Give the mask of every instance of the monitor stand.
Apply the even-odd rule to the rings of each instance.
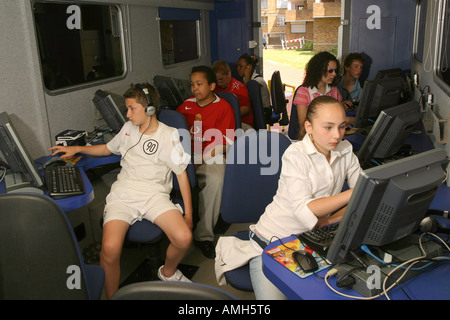
[[[350,287],[362,295],[362,296],[369,297],[377,295],[383,291],[383,283],[387,275],[395,268],[394,266],[384,265],[368,254],[364,253],[359,256],[369,267],[376,266],[371,270],[362,266],[358,261],[354,260],[347,263],[339,264],[335,267],[339,272],[334,276],[339,279],[347,273],[354,279],[354,284]],[[391,244],[379,248],[378,252],[385,252],[392,255],[393,259],[392,263],[398,265],[403,262],[423,255],[418,245],[419,241],[419,236],[414,234],[405,237]],[[440,245],[423,237],[423,248],[427,254],[427,258],[432,258],[442,255],[442,249]],[[418,270],[409,270],[400,282],[403,282],[415,276],[428,269],[428,267]],[[393,274],[392,279],[388,279],[386,287],[387,289],[406,269],[401,269]],[[415,267],[419,267],[424,265],[430,261],[416,264]],[[381,258],[377,252],[373,252]]]
[[[42,189],[38,188],[32,186],[22,173],[9,172],[5,177],[5,182],[6,192],[9,193],[31,193],[44,194],[44,191]]]

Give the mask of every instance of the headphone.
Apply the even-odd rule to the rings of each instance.
[[[153,105],[153,103],[148,88],[143,85],[139,84],[136,84],[135,87],[136,87],[143,91],[147,99],[147,105],[145,108],[145,112],[146,114],[151,116],[155,114],[156,113],[156,109]]]
[[[449,217],[449,211],[446,211],[430,209],[427,213],[427,216],[421,221],[420,226],[420,231],[424,233],[428,232],[433,233],[437,233],[450,234],[450,228],[445,227],[441,226],[437,220],[433,217],[429,216],[432,215],[442,216],[448,219]]]

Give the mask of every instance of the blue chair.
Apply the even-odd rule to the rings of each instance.
[[[76,238],[71,225],[65,214],[54,201],[47,197],[41,195],[28,193],[11,193],[0,195],[0,299],[12,299],[16,300],[41,299],[49,300],[58,299],[100,299],[104,284],[105,277],[103,267],[85,264]]]
[[[251,103],[254,121],[254,127],[256,130],[263,129],[267,128],[264,118],[263,111],[263,107],[260,84],[255,80],[249,80],[246,85],[248,89]]]
[[[194,300],[237,300],[237,298],[230,294],[220,289],[207,285],[196,283],[157,281],[149,281],[145,282],[141,282],[128,285],[121,288],[113,295],[112,300]]]
[[[148,263],[152,274],[151,279],[157,279],[157,269],[161,264],[161,257],[159,245],[159,240],[163,238],[164,233],[159,227],[147,220],[144,219],[136,222],[129,228],[127,235],[127,240],[132,242],[145,243],[148,245]],[[167,125],[178,129],[183,147],[186,152],[191,154],[191,147],[190,136],[185,118],[182,114],[174,110],[168,109],[162,109],[158,114],[158,120]],[[183,201],[181,197],[180,188],[175,174],[173,174],[173,180],[172,201],[181,205],[184,211]],[[189,178],[191,189],[195,187],[197,183],[196,180],[195,169],[192,159],[187,168],[187,173]]]
[[[277,69],[272,75],[271,80],[271,99],[273,111],[271,121],[271,125],[278,122],[281,126],[285,126],[289,124],[289,119],[286,106],[287,102],[284,91],[284,87],[281,78],[280,73]]]
[[[248,132],[237,139],[228,152],[224,180],[222,196],[221,217],[226,223],[255,223],[264,212],[266,207],[272,200],[276,192],[281,169],[281,161],[283,153],[291,143],[287,137],[279,132],[264,130]],[[249,264],[225,273],[226,281],[235,288],[246,291],[253,291],[249,273]],[[248,231],[234,235],[242,240],[248,240]]]
[[[294,100],[298,90],[301,87],[297,87],[297,88],[294,93],[292,100],[292,104],[290,116],[290,121],[288,131],[288,136],[293,140],[298,140],[300,131],[298,114],[296,106],[294,104]]]
[[[241,119],[240,110],[240,104],[238,99],[235,94],[227,92],[220,92],[216,95],[223,99],[227,101],[232,107],[234,111],[235,117],[236,130],[237,129],[242,129]]]

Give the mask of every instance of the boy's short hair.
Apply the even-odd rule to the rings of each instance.
[[[208,84],[212,84],[213,83],[217,84],[217,79],[216,74],[211,67],[207,66],[194,66],[191,71],[191,75],[193,73],[199,72],[204,74],[208,82]]]
[[[157,91],[154,86],[153,86],[147,82],[142,84],[138,86],[132,83],[129,89],[125,92],[123,96],[126,98],[132,98],[136,99],[136,102],[140,104],[145,108],[148,104],[148,100],[146,95],[142,89],[139,86],[147,88],[152,101],[152,104],[155,108],[157,111],[159,108],[159,95]]]
[[[358,52],[354,52],[349,54],[344,58],[343,63],[344,67],[350,67],[353,62],[355,61],[359,61],[364,64],[364,60],[363,56],[359,53]],[[345,69],[344,70],[345,72]]]
[[[223,74],[223,75],[227,74],[231,72],[231,70],[229,66],[226,62],[222,60],[218,60],[213,63],[212,68],[213,69],[215,73]]]

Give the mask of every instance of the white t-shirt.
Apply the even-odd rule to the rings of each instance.
[[[168,126],[161,122],[160,123],[155,133],[149,135],[140,133],[139,128],[128,121],[122,128],[118,134],[107,144],[107,148],[113,153],[123,155],[120,163],[122,168],[111,188],[111,192],[130,194],[145,194],[157,192],[170,193],[172,188],[172,171],[176,174],[180,174],[185,170],[191,157],[184,150],[180,141],[178,130]]]
[[[316,150],[307,134],[304,139],[289,146],[282,157],[282,167],[277,192],[272,202],[267,206],[265,211],[256,225],[256,231],[263,237],[269,241],[274,236],[281,238],[310,230],[315,226],[318,220],[312,211],[308,208],[307,204],[315,199],[332,196],[341,192],[346,178],[350,188],[354,188],[361,170],[357,157],[352,151],[352,145],[347,141],[341,141],[335,150],[331,152],[330,163],[326,160],[325,156]]]

